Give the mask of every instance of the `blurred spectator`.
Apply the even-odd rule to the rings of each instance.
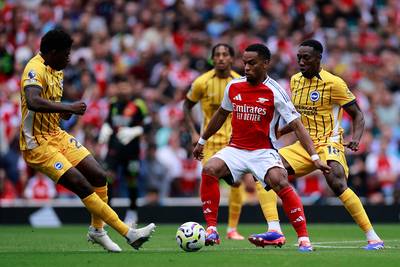
[[[393,204],[394,201],[393,196],[395,188],[396,183],[399,178],[400,171],[399,168],[399,160],[394,156],[388,154],[388,147],[389,141],[382,137],[380,144],[380,151],[377,153],[372,153],[367,156],[366,161],[366,169],[369,177],[373,182],[379,189],[379,193],[383,194],[383,198],[386,204]]]
[[[25,198],[33,200],[48,200],[54,198],[57,194],[56,187],[53,181],[43,174],[39,172],[36,172],[34,176],[30,177],[28,181],[23,194]]]
[[[144,101],[140,98],[141,92],[136,90],[135,84],[130,84],[127,77],[123,76],[115,76],[113,81],[116,85],[116,96],[110,100],[109,110],[107,118],[101,129],[99,136],[99,141],[108,145],[108,152],[105,159],[105,163],[112,179],[109,184],[109,188],[110,198],[116,193],[115,195],[121,195],[126,192],[130,200],[130,204],[125,216],[125,223],[129,224],[138,222],[137,206],[138,190],[138,178],[140,171],[140,137],[143,133],[146,126],[150,123],[148,115],[148,109]]]
[[[157,146],[152,143],[148,145],[146,155],[143,161],[142,160],[141,171],[142,175],[146,183],[146,189],[147,193],[146,198],[149,203],[157,204],[159,201],[159,195],[162,190],[162,186],[166,177],[167,169],[156,157]]]
[[[10,180],[6,177],[6,174],[4,170],[0,168],[0,200],[9,200],[16,199],[18,195],[17,196],[17,192],[14,186]]]

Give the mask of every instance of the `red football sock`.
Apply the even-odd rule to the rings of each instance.
[[[278,192],[278,196],[282,199],[282,205],[285,213],[297,233],[298,237],[308,237],[308,235],[305,216],[302,203],[300,198],[295,192],[291,186],[287,186]]]
[[[203,210],[204,217],[207,223],[207,227],[212,226],[217,226],[217,220],[220,198],[219,183],[218,178],[213,176],[202,173],[202,177],[201,181],[200,192]]]

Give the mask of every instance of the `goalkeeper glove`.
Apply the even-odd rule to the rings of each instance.
[[[123,145],[127,145],[129,143],[134,139],[142,134],[143,134],[143,127],[141,126],[137,126],[133,127],[123,127],[119,128],[117,135],[117,137],[119,140]]]
[[[109,139],[113,132],[113,131],[109,124],[108,123],[104,123],[102,127],[99,134],[98,142],[101,144],[103,144],[108,143]]]

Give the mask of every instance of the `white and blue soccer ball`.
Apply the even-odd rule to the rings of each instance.
[[[192,252],[200,250],[205,244],[205,229],[199,224],[195,222],[186,222],[179,227],[176,234],[176,240],[181,249],[182,249],[187,252]]]

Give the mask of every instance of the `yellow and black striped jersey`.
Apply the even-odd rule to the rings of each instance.
[[[220,107],[224,94],[225,86],[233,79],[241,76],[232,70],[228,78],[218,78],[214,69],[213,69],[198,77],[193,83],[190,90],[187,94],[188,99],[193,102],[200,102],[203,115],[202,131],[206,128],[216,110]],[[231,116],[230,114],[227,120],[217,133],[208,139],[207,145],[211,150],[213,145],[218,147],[228,144],[232,130],[231,127]]]
[[[41,88],[41,92],[40,96],[45,99],[51,101],[60,102],[63,94],[63,72],[54,70],[51,67],[44,64],[44,60],[40,54],[38,54],[29,61],[24,70],[21,80],[21,106],[22,118],[20,130],[20,149],[23,150],[32,149],[40,145],[45,140],[48,135],[53,134],[60,131],[59,122],[60,124],[60,114],[56,113],[44,113],[28,110],[27,105],[24,88],[27,86],[37,86]]]
[[[311,79],[305,78],[300,72],[291,77],[290,85],[292,93],[292,101],[297,110],[301,115],[301,120],[315,144],[333,142],[342,143],[343,139],[342,135],[344,130],[340,127],[343,113],[342,107],[355,102],[355,97],[341,78],[330,73],[324,70],[320,70],[319,75]]]

